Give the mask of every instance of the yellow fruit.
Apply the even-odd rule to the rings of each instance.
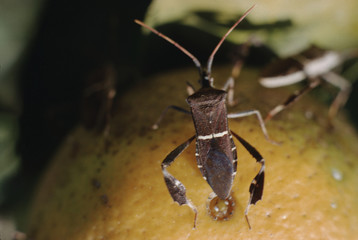
[[[107,139],[79,127],[70,134],[55,156],[40,185],[32,207],[28,233],[31,239],[41,240],[140,239],[358,239],[358,191],[357,136],[352,128],[342,119],[336,119],[334,130],[327,128],[327,109],[308,96],[267,123],[267,128],[272,139],[283,143],[278,147],[265,140],[255,117],[228,120],[230,127],[254,146],[266,159],[266,180],[263,199],[249,209],[249,217],[252,229],[248,228],[244,215],[249,195],[249,186],[260,167],[245,149],[235,140],[238,151],[238,169],[232,190],[236,203],[233,215],[228,221],[215,221],[207,214],[206,201],[212,190],[202,177],[196,165],[194,142],[180,155],[168,170],[186,186],[187,195],[198,208],[197,230],[192,230],[194,215],[190,208],[174,203],[168,192],[163,179],[160,164],[168,153],[195,133],[190,115],[169,111],[158,130],[150,130],[151,126],[166,106],[172,104],[186,107],[185,81],[195,81],[199,78],[194,68],[160,75],[147,80],[120,97],[115,115],[111,123],[111,132]],[[228,111],[259,109],[264,114],[273,107],[284,100],[291,91],[264,89],[258,85],[256,70],[245,71],[236,82],[236,94],[239,104]],[[217,87],[225,81],[232,69],[215,67],[213,71]]]

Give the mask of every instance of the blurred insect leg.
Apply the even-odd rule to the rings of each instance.
[[[174,201],[175,202],[176,202],[180,205],[187,205],[192,209],[195,214],[194,219],[194,229],[196,228],[196,224],[197,216],[198,213],[196,208],[193,204],[186,196],[186,189],[184,185],[166,170],[174,161],[189,145],[195,138],[195,136],[194,136],[190,138],[185,142],[179,146],[170,153],[167,156],[163,161],[161,165],[162,171],[166,185],[171,196]]]
[[[340,90],[336,97],[332,103],[329,109],[329,118],[331,122],[334,117],[335,117],[339,109],[344,106],[348,99],[351,91],[351,83],[349,82],[344,78],[337,74],[333,72],[329,72],[321,76],[323,79],[334,86],[340,89]]]
[[[159,125],[167,112],[169,109],[173,109],[183,113],[191,115],[190,111],[187,110],[180,107],[173,105],[169,105],[171,106],[167,106],[163,111],[158,119],[155,123],[155,124],[152,125],[152,129],[156,130],[157,128],[158,130]]]
[[[229,106],[232,106],[238,103],[234,99],[234,90],[235,80],[240,74],[243,64],[243,60],[239,60],[241,61],[236,61],[234,67],[233,67],[231,76],[228,79],[222,89],[222,90],[227,91],[227,102]]]
[[[114,89],[109,89],[107,93],[107,99],[105,103],[105,113],[104,111],[105,119],[105,127],[103,131],[103,133],[105,137],[109,136],[110,130],[111,128],[110,121],[112,118],[112,113],[111,111],[113,106],[113,102],[116,94],[116,90]]]
[[[321,82],[321,80],[319,79],[314,79],[306,86],[302,89],[293,93],[293,94],[288,97],[286,101],[282,104],[277,106],[268,113],[264,121],[266,122],[273,118],[274,116],[292,104],[297,101],[301,97],[305,94],[313,89],[318,86]]]
[[[279,145],[279,143],[273,140],[269,137],[268,132],[266,128],[265,123],[263,120],[261,113],[257,110],[248,110],[250,111],[246,111],[235,113],[230,113],[226,116],[229,118],[237,118],[244,117],[252,115],[256,115],[259,121],[260,126],[263,133],[267,141],[271,142],[272,144]]]
[[[247,221],[249,227],[251,230],[251,225],[250,225],[248,217],[248,212],[251,204],[255,205],[257,201],[261,200],[263,195],[264,184],[265,170],[265,161],[264,159],[258,151],[250,144],[234,132],[232,130],[231,132],[235,137],[245,148],[256,160],[257,162],[261,164],[261,167],[258,173],[255,177],[251,183],[249,190],[250,194],[249,200],[247,206],[245,210],[245,217]]]
[[[231,75],[226,82],[222,90],[227,91],[227,104],[230,106],[232,106],[238,103],[234,99],[234,87],[235,81],[233,77]]]
[[[261,77],[259,81],[261,85],[267,88],[274,88],[286,86],[294,84],[302,81],[306,79],[306,74],[302,71],[297,71],[297,72],[289,74],[285,76],[267,77]]]
[[[228,98],[228,106],[232,106],[238,103],[234,99],[234,91],[235,79],[237,79],[241,72],[245,59],[248,55],[249,53],[249,49],[252,43],[251,38],[250,40],[240,46],[239,45],[238,55],[236,58],[235,63],[232,69],[231,75],[226,82],[222,89],[222,90],[227,91],[228,95],[227,100]]]
[[[191,83],[187,82],[186,81],[187,85],[187,92],[189,96],[195,93],[195,89]]]

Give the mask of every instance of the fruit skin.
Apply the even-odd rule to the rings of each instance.
[[[229,120],[229,127],[254,145],[266,160],[266,180],[263,199],[250,208],[249,216],[252,230],[248,229],[244,216],[244,210],[248,200],[250,183],[260,167],[236,140],[238,151],[238,169],[232,190],[236,203],[234,215],[229,221],[219,222],[212,220],[206,212],[206,200],[211,192],[209,185],[203,180],[195,160],[195,144],[191,144],[179,157],[168,170],[186,186],[187,195],[198,208],[197,230],[192,230],[194,214],[188,206],[179,207],[171,198],[164,183],[160,165],[165,156],[177,146],[194,134],[193,124],[190,116],[173,111],[168,113],[158,130],[150,130],[151,126],[166,106],[172,104],[185,107],[185,81],[195,81],[198,77],[195,68],[161,74],[143,82],[120,97],[111,124],[111,132],[107,138],[86,130],[80,126],[73,131],[62,144],[42,180],[32,206],[28,230],[29,239],[72,239],[76,240],[91,239],[355,239],[358,235],[358,191],[357,136],[351,126],[341,117],[335,121],[335,129],[327,129],[327,107],[307,96],[266,124],[269,134],[275,140],[283,143],[278,147],[265,140],[255,117]],[[236,94],[239,104],[228,111],[258,109],[264,114],[277,104],[282,102],[291,91],[266,89],[260,87],[257,81],[257,70],[245,70],[236,82]],[[231,67],[215,67],[213,71],[216,85],[219,86],[227,79]]]

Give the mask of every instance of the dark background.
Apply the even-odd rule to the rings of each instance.
[[[47,0],[42,11],[36,36],[30,44],[22,65],[20,82],[23,111],[20,118],[20,133],[17,150],[20,155],[22,164],[19,173],[7,183],[7,198],[5,203],[0,206],[0,210],[7,213],[16,212],[20,219],[27,205],[37,181],[60,143],[72,128],[79,123],[91,129],[95,126],[91,118],[99,111],[99,106],[94,99],[90,115],[83,110],[88,108],[88,102],[84,101],[84,90],[92,84],[94,74],[101,80],[101,74],[107,66],[113,66],[117,72],[115,87],[119,96],[134,84],[140,84],[140,80],[151,74],[181,66],[193,66],[192,62],[187,57],[172,46],[154,36],[146,37],[141,36],[141,28],[132,21],[136,18],[143,19],[150,1],[109,1]],[[203,62],[219,39],[200,31],[172,23],[158,29],[176,39]],[[357,104],[358,100],[358,89],[356,83],[346,108],[350,115],[353,122],[358,126]],[[248,60],[248,64],[262,64],[273,56],[267,49],[253,50],[252,56]],[[230,61],[230,50],[234,48],[233,44],[225,43],[215,59],[215,64],[225,61]],[[256,58],[255,54],[260,54],[265,57]]]
[[[6,183],[6,198],[0,208],[2,215],[16,215],[21,230],[26,221],[26,210],[31,201],[33,190],[57,147],[72,128],[80,122],[91,128],[93,124],[84,118],[83,107],[85,103],[83,99],[83,92],[91,83],[91,75],[95,74],[109,64],[118,70],[118,96],[132,83],[139,80],[138,70],[140,67],[138,63],[139,54],[137,48],[141,35],[140,28],[134,24],[133,18],[143,19],[146,9],[151,1],[91,0],[87,1],[73,0],[46,0],[42,9],[34,39],[32,40],[22,61],[20,83],[21,100],[23,107],[19,120],[20,128],[17,151],[21,159],[21,166],[19,172]]]

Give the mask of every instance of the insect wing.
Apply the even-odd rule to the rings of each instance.
[[[220,148],[220,143],[214,138],[210,141],[209,146],[210,148],[206,157],[205,162],[203,166],[203,171],[205,174],[208,183],[216,194],[222,199],[226,199],[230,193],[233,181],[233,176],[234,170],[233,163],[230,157],[224,153],[224,149]]]

